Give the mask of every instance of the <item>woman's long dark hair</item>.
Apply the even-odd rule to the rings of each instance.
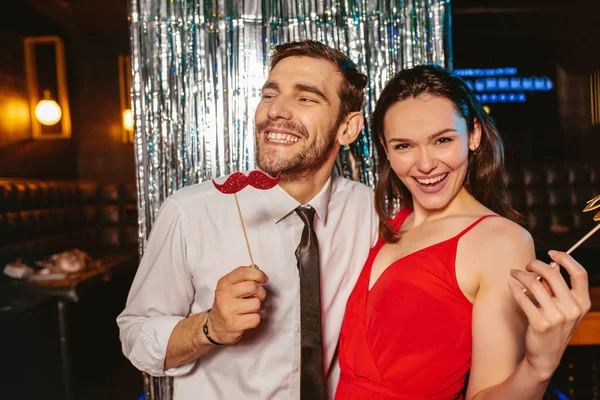
[[[504,165],[504,145],[495,124],[463,80],[451,74],[447,69],[434,65],[422,65],[397,72],[388,82],[380,94],[371,118],[371,130],[374,140],[379,162],[379,174],[375,189],[375,204],[379,219],[379,234],[386,242],[395,243],[399,240],[389,219],[391,201],[397,199],[402,206],[412,207],[412,195],[391,168],[384,146],[385,141],[383,125],[384,116],[391,106],[405,99],[418,97],[424,93],[445,98],[452,102],[456,111],[466,121],[468,135],[472,134],[477,120],[481,127],[481,138],[479,146],[474,154],[470,152],[464,186],[478,201],[496,213],[516,222],[522,222],[522,216],[513,209],[508,198],[506,186],[506,173]]]

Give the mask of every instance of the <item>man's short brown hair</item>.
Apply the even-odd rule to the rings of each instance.
[[[360,72],[357,66],[350,58],[340,51],[332,48],[320,42],[312,40],[304,40],[286,43],[275,46],[274,51],[270,60],[270,68],[271,70],[283,59],[294,56],[299,57],[307,57],[327,60],[334,64],[343,77],[342,83],[338,89],[338,94],[341,101],[340,110],[337,123],[338,127],[342,121],[350,112],[361,111],[364,104],[364,88],[367,83],[367,79],[366,75]]]

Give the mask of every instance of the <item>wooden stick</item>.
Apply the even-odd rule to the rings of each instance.
[[[576,243],[572,247],[566,251],[567,256],[568,255],[582,244],[586,240],[590,237],[597,231],[600,229],[600,223],[585,235]],[[597,208],[596,203],[600,199],[600,195],[592,199],[587,202],[588,205],[584,208],[583,212],[591,211]],[[558,264],[554,261],[549,264],[552,268],[558,266]],[[542,277],[538,275],[536,278],[538,281],[542,281]],[[596,218],[600,213],[593,217],[594,221],[599,220]],[[524,294],[527,290],[526,288],[522,290]]]
[[[600,223],[589,232],[585,235],[576,243],[570,248],[566,251],[566,254],[570,254],[577,248],[586,240],[590,237],[597,231],[600,229]],[[558,264],[554,261],[549,264],[552,267],[556,267]],[[538,275],[536,278],[539,281],[541,281],[542,277]]]
[[[241,210],[239,203],[238,198],[236,193],[234,193],[234,196],[240,220],[242,226],[245,239],[247,246],[247,247],[251,262],[251,267],[257,268],[256,264],[254,262],[246,230],[242,215]]]
[[[596,231],[600,229],[600,222],[599,224],[589,232],[576,243],[568,250],[567,250],[566,254],[569,254],[582,244],[582,243],[595,233]]]
[[[570,254],[572,252],[578,247],[586,240],[590,237],[597,231],[600,229],[600,223],[589,232],[585,235],[576,243],[570,248],[566,251],[566,254]],[[551,262],[549,265],[553,267],[557,266],[556,262]],[[539,281],[541,278],[539,275],[536,279]]]

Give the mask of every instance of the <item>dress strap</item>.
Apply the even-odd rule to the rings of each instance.
[[[494,214],[488,214],[490,215],[486,215],[482,216],[475,221],[462,231],[455,237],[457,241],[459,239],[467,233],[482,221],[487,218],[490,217],[501,217],[500,215]]]
[[[412,213],[412,209],[409,207],[402,207],[404,208],[400,209],[395,218],[391,220],[392,225],[394,228],[394,232],[396,232],[402,225],[408,216]]]
[[[391,223],[394,233],[398,231],[408,216],[412,213],[412,209],[408,207],[401,208],[393,219],[389,219],[390,224]],[[378,235],[378,239],[373,249],[377,249],[377,252],[385,243],[384,239]]]

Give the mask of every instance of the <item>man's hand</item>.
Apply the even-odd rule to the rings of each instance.
[[[266,290],[261,286],[269,281],[263,270],[253,267],[242,266],[237,268],[220,279],[217,284],[214,301],[207,323],[211,338],[220,343],[227,344],[233,344],[238,342],[246,330],[257,327],[261,321],[259,312],[262,302],[266,296]]]

